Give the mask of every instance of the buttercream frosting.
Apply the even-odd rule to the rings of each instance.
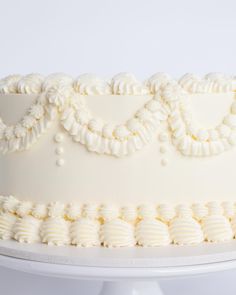
[[[0,93],[2,94],[17,93],[18,89],[18,83],[22,77],[23,76],[19,75],[15,74],[16,75],[10,75],[0,80]]]
[[[148,204],[137,206],[128,205],[124,206],[117,206],[110,204],[103,205],[70,203],[66,204],[56,202],[47,204],[35,204],[25,201],[20,201],[12,196],[6,197],[0,195],[0,239],[14,239],[20,242],[32,243],[39,242],[46,243],[50,245],[67,245],[71,244],[81,247],[101,246],[110,247],[129,247],[137,245],[145,247],[152,247],[168,245],[172,243],[180,245],[184,245],[199,244],[205,240],[209,242],[219,242],[231,240],[236,235],[235,204],[231,202],[210,202],[207,204],[197,203],[189,205],[183,203],[173,207],[169,204]]]
[[[135,245],[134,230],[133,226],[130,224],[120,219],[114,219],[107,222],[101,226],[101,234],[100,238],[103,245],[103,246],[108,247],[130,247]]]
[[[5,240],[13,238],[14,234],[13,229],[15,223],[17,219],[16,216],[11,213],[7,213],[1,212],[0,215],[0,239],[1,239]]]
[[[42,225],[40,231],[41,239],[43,243],[47,243],[49,245],[56,245],[58,246],[67,245],[70,243],[69,228],[69,223],[61,217],[49,217]]]
[[[196,244],[203,242],[204,238],[201,228],[200,224],[197,221],[190,217],[176,217],[170,224],[170,234],[171,238],[175,244],[183,245]]]
[[[135,76],[129,73],[121,73],[112,78],[111,85],[113,93],[113,94],[124,95],[141,95],[148,94],[149,92],[148,88],[142,83],[141,82],[137,80]]]
[[[138,245],[146,247],[164,246],[170,244],[171,240],[170,239],[168,227],[166,224],[160,221],[153,218],[149,218],[143,220],[139,222],[136,228],[135,234]]]
[[[100,78],[95,75],[91,74],[84,74],[80,76],[74,81],[73,87],[74,86],[75,91],[82,95],[101,95],[112,94],[112,92],[110,84],[106,81]]]
[[[65,87],[72,87],[73,82],[73,78],[71,76],[61,73],[55,73],[50,75],[43,81],[42,86],[42,91],[44,92],[50,89],[50,88]]]
[[[77,220],[80,216],[81,218],[82,210],[81,206],[77,203],[69,203],[65,208],[65,216],[70,220]]]
[[[97,220],[93,220],[89,218],[82,218],[75,221],[73,222],[70,229],[71,238],[71,242],[73,245],[85,247],[97,246],[101,245],[99,237],[100,225],[98,221]]]
[[[221,157],[214,157],[231,149],[236,143],[236,107],[235,100],[236,82],[235,78],[216,73],[209,74],[202,78],[190,74],[177,81],[163,73],[157,73],[143,83],[130,73],[120,73],[109,81],[90,74],[82,75],[76,79],[62,74],[54,74],[45,78],[38,74],[31,74],[26,76],[12,75],[0,81],[0,94],[3,99],[0,123],[0,160],[6,174],[1,184],[3,193],[12,193],[20,198],[10,197],[0,197],[0,237],[29,243],[40,242],[56,245],[67,245],[71,244],[83,247],[96,246],[117,247],[136,246],[159,246],[171,243],[180,244],[197,244],[204,240],[211,242],[231,240],[235,235],[235,206],[232,195],[230,170],[225,169],[225,192],[218,192],[216,188],[211,186],[213,179],[219,183],[220,167],[231,167],[224,162],[232,159],[230,151]],[[216,119],[216,124],[202,124],[195,116],[195,108],[191,100],[197,98],[200,92],[199,98],[221,98],[230,102]],[[42,187],[34,194],[33,184],[25,188],[17,179],[25,179],[22,172],[29,168],[27,155],[36,167],[29,176],[29,183],[37,177],[37,182]],[[100,104],[100,100],[106,103],[110,99],[115,106],[107,108],[107,117]],[[111,178],[107,173],[99,175],[97,168],[102,163],[109,173],[114,168]],[[43,158],[46,167],[53,164],[46,173],[48,181],[43,174],[40,162]],[[148,146],[155,141],[153,147],[155,163],[150,156]],[[52,171],[59,177],[54,189],[46,183],[55,182]],[[204,203],[207,199],[205,195],[210,192],[210,200],[220,198],[219,202]],[[119,101],[124,109],[124,117],[115,116],[116,111],[121,114],[122,110],[115,100]],[[192,177],[202,174],[191,191]],[[5,111],[6,99],[12,100],[13,107]],[[36,161],[34,155],[45,150],[44,158],[39,157]],[[88,180],[89,188],[83,184],[83,179]],[[170,179],[174,189],[167,188]],[[127,157],[124,159],[117,159],[108,156]],[[82,144],[91,154],[76,144]],[[131,170],[134,162],[138,169]],[[178,175],[179,169],[183,168],[183,174]],[[192,204],[198,197],[199,193],[199,203]],[[48,137],[41,136],[48,130]],[[22,104],[21,113],[16,110]],[[79,179],[76,186],[73,178]],[[176,165],[171,167],[172,161],[176,161]],[[210,105],[204,102],[204,109]],[[73,157],[78,150],[78,158]],[[15,113],[19,119],[14,120]],[[141,151],[139,155],[130,156]],[[163,200],[170,203],[162,204]],[[181,203],[175,204],[178,199]],[[33,149],[35,143],[39,144]],[[171,178],[175,174],[177,178]],[[96,191],[99,185],[101,189]]]
[[[1,118],[0,131],[0,150],[4,153],[27,149],[37,140],[55,118],[58,111],[60,115],[60,121],[65,130],[72,136],[73,140],[86,146],[89,151],[116,156],[125,156],[141,149],[154,138],[156,132],[162,122],[168,120],[171,131],[172,141],[175,146],[183,155],[197,157],[217,155],[229,149],[236,144],[236,115],[233,101],[228,113],[222,120],[220,125],[210,129],[204,128],[195,123],[188,102],[187,95],[192,92],[183,85],[193,79],[192,75],[182,78],[178,83],[166,75],[159,73],[149,79],[147,84],[138,81],[132,74],[122,73],[113,78],[111,84],[93,75],[86,74],[81,76],[72,83],[70,78],[59,74],[49,77],[45,81],[46,85],[42,91],[43,76],[36,74],[31,74],[21,78],[17,85],[17,91],[21,93],[39,94],[36,104],[31,107],[21,121],[14,126],[7,126]],[[134,117],[119,125],[114,125],[92,115],[81,96],[88,95],[105,95],[109,94],[128,95],[146,95],[155,91],[153,98],[137,111]],[[219,89],[214,87],[214,92],[235,91],[236,86],[222,90],[222,80],[235,86],[235,80],[231,78],[225,78],[216,74],[209,74],[202,81],[218,83]],[[7,87],[11,78],[2,79],[2,88]],[[194,87],[193,93],[198,92]],[[168,161],[164,158],[163,163]],[[150,92],[148,87],[152,88]]]
[[[225,217],[221,215],[212,215],[205,217],[202,222],[202,226],[204,234],[206,240],[210,242],[221,242],[231,240],[233,237],[233,233],[229,220]]]
[[[25,216],[23,217],[18,219],[14,225],[13,229],[14,235],[14,239],[20,242],[21,243],[25,242],[26,243],[40,242],[40,229],[41,221],[38,219],[31,216]]]
[[[186,90],[191,93],[195,93],[220,92],[226,92],[233,91],[235,88],[235,82],[233,77],[230,77],[223,74],[217,73],[211,73],[206,75],[203,79],[193,74],[187,74],[182,77],[179,81],[180,85]]]
[[[18,93],[27,94],[36,94],[41,93],[42,89],[42,85],[44,78],[42,75],[38,74],[30,74],[21,78],[18,82],[17,87],[17,91]]]

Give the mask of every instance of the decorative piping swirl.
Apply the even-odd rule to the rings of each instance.
[[[20,201],[16,199],[16,198],[12,196],[7,196],[9,197],[4,197],[2,200],[2,205],[1,203],[2,209],[5,212],[13,213],[16,213],[17,208],[19,205]]]
[[[160,89],[161,89],[167,85],[167,84],[171,82],[172,79],[171,78],[168,74],[164,73],[156,73],[147,80],[145,84],[149,88],[151,93],[154,94],[158,93]]]
[[[5,213],[1,212],[0,215],[0,239],[1,239],[5,240],[13,238],[14,234],[13,229],[15,223],[17,219],[17,217],[11,213]]]
[[[73,86],[76,92],[77,92],[82,95],[107,95],[112,94],[111,88],[108,82],[92,74],[84,74],[80,76],[74,81],[74,82]]]
[[[171,238],[175,244],[184,245],[188,245],[201,243],[204,239],[200,224],[197,221],[190,217],[178,217],[172,220],[170,224],[170,234]]]
[[[208,215],[208,211],[207,207],[203,204],[196,203],[192,205],[193,215],[197,220],[201,221],[204,217]]]
[[[137,218],[137,210],[135,206],[129,205],[130,206],[125,206],[121,208],[121,218],[127,222],[133,223],[136,222]]]
[[[0,94],[6,94],[17,93],[18,85],[18,83],[22,77],[21,75],[10,75],[0,80]]]
[[[221,215],[211,215],[206,217],[205,217],[202,222],[202,226],[204,234],[205,237],[207,241],[212,242],[221,242],[231,240],[233,237],[233,233],[229,220],[225,217]]]
[[[96,219],[100,216],[99,215],[98,213],[99,209],[98,205],[94,204],[85,204],[83,208],[82,216],[86,218],[92,219]]]
[[[76,92],[82,95],[106,95],[110,94],[121,95],[134,95],[155,94],[169,83],[173,81],[169,75],[165,73],[156,73],[143,83],[137,80],[135,76],[129,73],[121,73],[113,77],[110,82],[102,79],[92,74],[84,74],[75,79],[68,75],[61,73],[54,73],[45,78],[39,74],[30,74],[26,76],[16,75],[10,75],[0,80],[0,93],[4,94],[17,93],[38,94],[38,93],[47,91],[51,88],[65,86],[70,88],[73,87]],[[180,86],[189,93],[214,93],[231,92],[236,90],[236,78],[217,73],[210,73],[201,78],[193,74],[187,74],[180,78],[179,81]]]
[[[167,119],[167,115],[166,111],[158,101],[154,97],[151,101],[138,111],[132,119],[128,120],[126,124],[112,128],[110,125],[97,118],[92,119],[89,111],[84,104],[78,106],[75,102],[61,114],[61,123],[64,128],[72,137],[75,142],[79,142],[87,147],[88,150],[102,154],[106,154],[120,157],[125,156],[139,150],[148,143],[155,137],[157,127],[159,126],[161,122]]]
[[[16,210],[16,214],[20,217],[23,217],[30,214],[31,212],[32,207],[32,203],[30,202],[25,202],[27,201],[23,202],[19,203],[19,204]]]
[[[155,207],[156,206],[154,206],[150,204],[145,204],[138,207],[138,217],[141,219],[155,219],[157,216],[157,211]]]
[[[114,219],[110,221],[109,221],[102,225],[100,238],[103,244],[103,246],[108,247],[131,247],[135,245],[134,233],[134,229],[132,225],[120,219]]]
[[[52,245],[67,245],[71,244],[83,247],[99,246],[100,245],[108,247],[125,247],[139,245],[145,247],[152,247],[166,245],[170,243],[185,245],[201,243],[204,239],[210,242],[219,242],[233,239],[236,234],[235,204],[228,202],[220,204],[216,202],[211,202],[206,205],[202,204],[194,204],[190,206],[183,204],[173,207],[167,204],[138,206],[117,207],[110,205],[105,205],[99,206],[95,204],[87,204],[83,206],[78,204],[62,204],[57,202],[48,204],[31,204],[30,202],[20,201],[11,196],[9,197],[0,196],[0,239],[14,239],[18,241],[27,243],[40,242]]]
[[[30,243],[39,242],[40,240],[40,229],[41,221],[31,216],[24,216],[23,218],[19,218],[15,224],[13,228],[14,235],[14,239],[20,242],[21,243],[25,242],[26,243]]]
[[[235,216],[236,212],[236,208],[234,203],[232,202],[223,202],[222,204],[223,212],[225,217],[231,219]]]
[[[64,215],[64,213],[65,205],[59,202],[53,202],[48,205],[48,216],[53,218],[58,217],[63,217]]]
[[[158,210],[158,216],[160,219],[161,220],[165,222],[168,222],[173,219],[176,215],[175,211],[173,207],[174,206],[172,206],[168,204],[160,204],[158,207],[157,212]]]
[[[193,120],[186,96],[187,92],[181,86],[185,80],[192,81],[193,77],[184,78],[178,83],[163,74],[158,74],[150,78],[148,85],[157,92],[150,101],[140,108],[132,118],[123,124],[115,126],[98,118],[93,117],[81,96],[72,89],[70,77],[62,78],[59,74],[47,78],[43,87],[47,91],[40,95],[19,123],[14,126],[7,126],[0,118],[0,152],[5,153],[26,150],[37,141],[43,132],[48,129],[59,111],[61,124],[74,140],[86,146],[89,151],[120,157],[131,154],[139,150],[152,141],[161,122],[167,121],[172,134],[172,141],[176,148],[185,156],[202,157],[206,156],[217,155],[229,149],[236,144],[236,103],[233,101],[228,115],[223,118],[221,124],[211,129],[205,129],[197,125]],[[130,74],[119,74],[113,78],[112,83],[115,93],[125,93],[124,88],[131,94],[148,94],[147,89]],[[20,79],[17,83],[17,90],[26,93],[39,93],[42,88],[42,76],[35,74],[31,74]],[[95,90],[95,95],[107,91],[108,83],[93,76],[83,75],[73,85],[85,85],[83,81],[90,81],[96,89],[103,89],[101,85],[105,85],[105,90]],[[222,75],[211,74],[206,76],[204,81],[212,81],[222,86]],[[6,93],[5,85],[11,91],[17,77],[13,78],[2,80],[2,88]],[[235,79],[227,78],[231,82],[235,85]],[[84,90],[90,86],[83,86]],[[65,83],[60,82],[64,79]]]
[[[21,151],[26,150],[33,145],[44,132],[51,126],[52,122],[56,117],[56,110],[55,106],[46,104],[45,95],[42,94],[37,98],[35,102],[28,110],[26,114],[21,121],[14,126],[7,126],[0,118],[0,150],[3,154],[11,152]]]
[[[42,85],[42,90],[43,92],[47,92],[50,88],[67,88],[65,87],[71,88],[73,83],[73,79],[71,76],[63,74],[64,73],[56,73],[49,75],[44,81]]]
[[[142,95],[149,94],[149,92],[148,88],[136,79],[135,76],[129,73],[121,73],[113,77],[111,84],[113,94],[120,95]]]
[[[139,222],[136,228],[135,234],[138,245],[145,247],[151,247],[162,246],[170,244],[171,241],[169,235],[168,226],[164,223],[155,219],[151,218],[149,219],[145,219]]]
[[[71,242],[73,245],[85,247],[99,246],[100,244],[99,233],[100,225],[98,221],[87,218],[82,218],[72,223],[70,231],[71,238]]]
[[[65,211],[65,215],[67,219],[68,217],[68,219],[73,221],[78,219],[81,215],[82,213],[82,209],[80,205],[75,203],[71,203],[67,205]]]
[[[48,206],[45,204],[35,204],[32,209],[32,216],[39,219],[45,219],[48,215]]]
[[[206,75],[203,79],[193,74],[187,74],[182,77],[179,81],[179,83],[183,88],[184,89],[190,93],[220,93],[231,92],[235,90],[236,89],[235,80],[233,77],[229,77],[225,75],[217,73],[211,73]]]
[[[29,74],[29,75],[22,77],[18,82],[17,88],[17,92],[23,94],[38,94],[42,92],[42,85],[44,78],[42,75],[38,74]]]
[[[54,217],[47,219],[42,225],[40,234],[43,243],[47,243],[49,245],[56,245],[58,246],[67,245],[70,243],[69,230],[69,223],[66,221],[61,217]]]
[[[102,219],[106,221],[118,218],[120,214],[119,212],[119,208],[117,206],[107,205],[102,205],[99,210],[99,215],[100,215]]]

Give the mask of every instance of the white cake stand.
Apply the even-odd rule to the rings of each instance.
[[[158,282],[159,279],[167,279],[186,276],[192,276],[232,269],[236,268],[236,241],[218,244],[204,244],[197,246],[171,246],[160,248],[135,248],[117,249],[95,248],[57,247],[52,247],[40,244],[21,244],[14,241],[0,241],[0,265],[9,268],[38,275],[84,280],[99,280],[103,282],[103,287],[99,295],[140,295],[163,294]]]

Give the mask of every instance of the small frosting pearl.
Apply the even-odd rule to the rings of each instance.
[[[164,157],[161,161],[161,165],[164,166],[166,166],[168,164],[168,160],[165,158]]]
[[[54,137],[55,142],[60,143],[62,142],[64,138],[63,134],[59,133],[57,133]]]
[[[55,149],[55,153],[58,155],[60,155],[64,154],[64,148],[62,147],[58,147]]]
[[[57,165],[57,166],[61,167],[64,166],[65,162],[65,160],[61,158],[59,159],[58,159],[56,163]]]
[[[164,154],[165,153],[167,152],[167,148],[165,146],[161,146],[160,149],[160,153]]]

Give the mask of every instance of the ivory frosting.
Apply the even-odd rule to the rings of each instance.
[[[220,203],[216,202],[210,202],[206,204],[196,203],[191,205],[181,204],[174,206],[170,204],[145,204],[138,206],[125,206],[119,207],[109,204],[94,205],[86,204],[65,204],[57,202],[46,204],[36,204],[18,200],[12,196],[2,197],[0,207],[0,239],[14,239],[22,243],[44,243],[57,246],[68,245],[74,245],[80,247],[91,247],[95,246],[114,247],[131,247],[135,246],[150,247],[165,246],[170,244],[185,245],[198,244],[204,242],[220,242],[232,240],[236,232],[236,204],[227,202]]]
[[[61,124],[74,140],[86,146],[89,151],[116,156],[125,156],[138,151],[151,142],[162,122],[167,120],[172,133],[172,142],[183,155],[192,156],[205,156],[216,155],[229,149],[236,144],[236,120],[235,101],[233,101],[228,113],[222,120],[221,124],[213,128],[203,128],[196,123],[192,117],[186,90],[185,83],[189,84],[194,78],[188,75],[182,78],[179,83],[161,74],[151,77],[146,86],[139,82],[131,74],[119,74],[112,79],[111,86],[107,82],[92,75],[83,75],[77,78],[72,85],[70,78],[64,78],[66,83],[62,83],[63,78],[59,75],[46,79],[43,83],[43,76],[36,74],[32,74],[19,79],[16,89],[17,93],[32,94],[40,93],[35,102],[28,110],[20,122],[14,125],[7,126],[1,118],[0,123],[0,149],[3,153],[21,151],[30,148],[49,127],[59,111]],[[144,106],[137,110],[133,117],[122,124],[116,125],[105,121],[101,118],[97,118],[92,115],[84,99],[84,95],[104,95],[112,93],[122,95],[147,95],[155,91],[154,95]],[[233,92],[235,84],[235,80],[215,75],[209,75],[202,81],[219,83],[219,89],[214,86],[206,91],[221,92]],[[11,82],[15,85],[15,76],[2,79],[2,93],[12,92]],[[232,86],[220,87],[226,83]],[[60,167],[61,163],[65,160],[58,160]],[[193,87],[197,93],[198,87]],[[166,159],[163,164],[167,164]]]
[[[157,73],[142,83],[133,74],[121,73],[108,80],[92,74],[81,75],[76,78],[59,73],[44,77],[39,74],[21,75],[12,75],[0,80],[0,194],[8,196],[0,198],[0,239],[12,239],[27,243],[40,242],[52,245],[73,245],[81,247],[99,246],[112,247],[131,247],[135,246],[150,247],[172,244],[184,245],[197,244],[205,241],[210,242],[228,241],[234,238],[236,225],[234,171],[236,136],[236,78],[216,73],[208,74],[202,78],[189,73],[177,81],[164,73]]]

